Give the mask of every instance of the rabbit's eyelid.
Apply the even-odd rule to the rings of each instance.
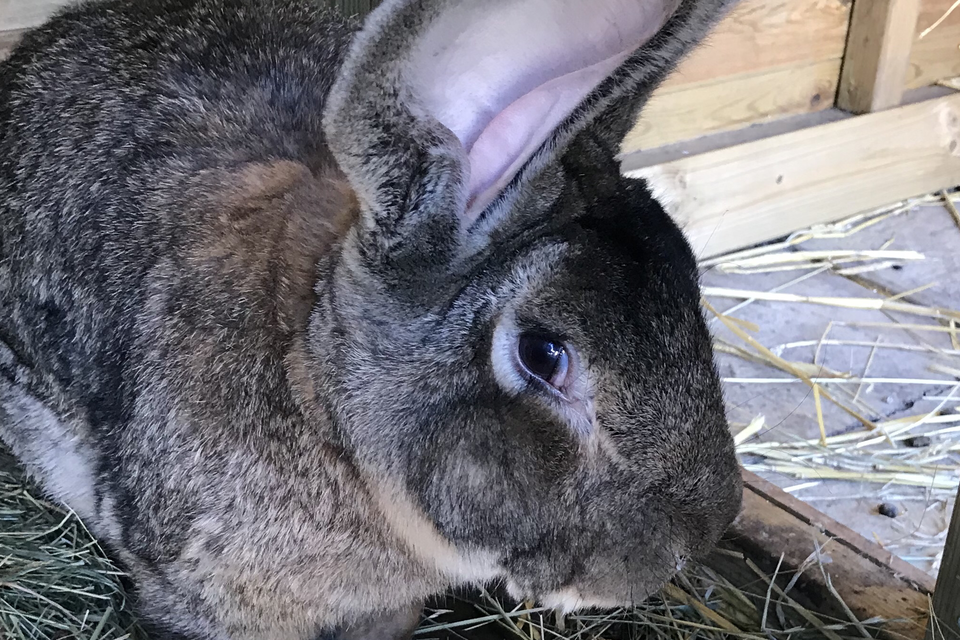
[[[550,399],[556,412],[580,438],[589,438],[598,432],[590,378],[585,361],[568,341],[564,341],[569,360],[568,384],[562,389],[558,389],[534,375],[527,372],[519,359],[517,345],[521,332],[513,316],[505,314],[495,329],[490,356],[496,380],[504,390],[513,395],[524,393],[535,393]]]

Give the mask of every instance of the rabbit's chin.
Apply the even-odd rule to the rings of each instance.
[[[583,610],[596,609],[611,609],[628,605],[624,602],[600,598],[592,598],[583,594],[575,588],[569,587],[536,598],[539,604],[544,607],[555,610],[564,615]],[[514,581],[508,580],[505,586],[508,593],[514,600],[521,601],[529,599],[530,595],[525,593]],[[638,594],[633,603],[640,602],[653,593],[654,589],[650,589],[650,593]]]

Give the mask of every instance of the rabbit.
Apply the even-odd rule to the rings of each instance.
[[[682,234],[643,181],[621,176],[618,146],[652,91],[728,10],[733,0],[387,0],[361,23],[306,0],[97,0],[72,5],[25,35],[0,72],[0,436],[49,496],[74,510],[132,578],[135,611],[153,637],[186,640],[396,640],[410,636],[428,599],[451,588],[496,583],[513,596],[566,612],[637,604],[716,544],[741,507],[742,484],[700,298],[696,259]]]

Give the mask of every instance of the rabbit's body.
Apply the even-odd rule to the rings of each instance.
[[[109,0],[67,12],[27,38],[0,70],[0,435],[52,495],[73,508],[129,568],[144,616],[177,637],[213,639],[395,638],[410,631],[421,600],[451,585],[503,578],[514,593],[565,607],[614,604],[640,597],[716,539],[738,504],[739,486],[697,298],[694,265],[682,237],[641,184],[619,178],[613,148],[636,104],[607,102],[608,126],[553,139],[562,157],[531,161],[526,175],[491,173],[503,196],[463,232],[454,214],[469,199],[454,189],[462,157],[435,121],[393,112],[410,94],[407,77],[369,64],[411,45],[384,27],[391,20],[415,33],[425,25],[463,21],[451,2],[391,4],[358,40],[355,26],[303,0]],[[497,349],[517,326],[548,325],[553,317],[582,351],[560,409],[519,389]],[[650,41],[650,60],[631,70],[636,95],[647,92],[725,3],[682,2],[673,30],[687,36]]]
[[[0,81],[0,233],[3,239],[0,285],[0,335],[13,351],[4,353],[0,383],[3,436],[53,495],[70,505],[133,570],[141,598],[161,618],[175,618],[199,638],[309,638],[380,603],[403,608],[446,584],[383,525],[370,491],[346,455],[323,407],[306,408],[313,394],[303,345],[318,264],[356,217],[356,206],[324,143],[320,122],[324,99],[351,34],[349,26],[299,2],[173,2],[115,3],[60,22],[19,49]],[[229,11],[246,5],[246,15]],[[65,175],[50,166],[70,167]]]

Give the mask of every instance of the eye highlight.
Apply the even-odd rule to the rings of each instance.
[[[570,359],[566,348],[561,341],[550,337],[538,334],[525,333],[520,335],[518,342],[517,351],[519,362],[528,374],[544,382],[558,391],[562,391],[567,382],[570,369]]]

